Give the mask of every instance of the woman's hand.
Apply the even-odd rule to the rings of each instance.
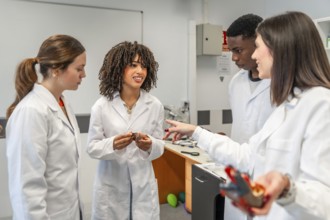
[[[151,147],[152,145],[152,140],[150,139],[148,135],[141,133],[133,133],[133,139],[135,142],[138,148],[139,148],[144,151],[148,151]]]
[[[191,124],[187,124],[180,122],[172,120],[166,120],[165,122],[170,125],[171,125],[171,127],[167,129],[165,129],[166,134],[165,135],[163,138],[163,139],[167,139],[173,132],[174,136],[172,140],[175,141],[179,140],[184,136],[191,136],[195,130],[197,126]]]
[[[255,182],[261,185],[265,188],[264,201],[264,205],[260,208],[242,206],[237,203],[232,203],[244,212],[250,215],[251,216],[260,215],[264,215],[268,214],[274,201],[282,194],[284,190],[289,190],[290,186],[290,182],[287,176],[277,171],[271,171],[266,174],[259,177]]]
[[[132,136],[132,132],[130,132],[128,133],[119,135],[114,138],[113,147],[114,150],[120,150],[126,147],[133,141]]]
[[[278,199],[281,194],[286,190],[289,190],[290,186],[290,182],[288,177],[285,175],[277,171],[271,171],[266,174],[259,177],[256,181],[258,183],[264,186],[266,190],[266,195],[268,195],[269,199],[264,205],[261,209],[253,209],[254,214],[257,215],[264,215],[268,214],[271,208],[272,203],[277,199]]]

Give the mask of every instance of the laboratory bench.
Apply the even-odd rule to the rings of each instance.
[[[193,203],[191,199],[195,197],[192,194],[193,181],[192,180],[192,170],[194,164],[212,164],[213,162],[207,153],[201,149],[195,146],[178,145],[173,143],[167,140],[166,142],[164,153],[161,157],[153,161],[153,165],[155,173],[156,178],[158,182],[159,198],[160,204],[167,203],[167,195],[170,193],[177,195],[181,192],[185,192],[185,204],[187,212],[192,212]],[[182,153],[181,151],[192,152],[197,152],[200,154],[198,156],[194,156],[189,154]]]

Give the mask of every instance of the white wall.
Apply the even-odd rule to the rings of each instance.
[[[271,0],[266,0],[265,9],[266,15],[269,16],[275,15],[286,11],[301,11],[305,13],[311,17],[313,19],[321,18],[330,16],[330,10],[329,12],[330,4],[330,0],[319,0],[315,1],[305,0],[288,0],[290,1],[282,0],[273,1]]]
[[[42,41],[52,34],[67,34],[75,37],[80,40],[85,47],[87,52],[86,78],[84,78],[78,92],[66,91],[65,94],[70,101],[73,108],[77,114],[88,114],[95,100],[99,98],[98,84],[98,71],[102,64],[104,56],[112,46],[124,40],[141,42],[143,29],[142,16],[139,10],[134,11],[116,10],[111,9],[73,6],[57,4],[39,3],[28,1],[24,1],[2,0],[0,10],[0,25],[4,30],[0,37],[0,60],[4,61],[4,65],[0,65],[0,72],[5,74],[0,74],[0,87],[7,92],[0,93],[0,99],[3,103],[0,107],[0,113],[4,113],[7,106],[13,101],[15,93],[14,84],[14,73],[16,65],[25,58],[30,57],[35,57]],[[23,8],[25,13],[22,13]]]

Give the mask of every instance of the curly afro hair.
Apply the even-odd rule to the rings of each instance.
[[[238,18],[231,24],[227,30],[226,35],[227,33],[227,37],[235,37],[241,35],[244,37],[242,38],[254,38],[256,37],[256,33],[255,31],[259,23],[263,20],[260,16],[252,14],[247,14]]]
[[[118,44],[113,47],[105,56],[103,64],[99,72],[100,86],[99,84],[100,94],[108,98],[108,100],[112,100],[115,92],[119,91],[120,93],[122,87],[124,70],[127,65],[131,64],[136,56],[137,55],[139,56],[139,60],[147,69],[147,75],[145,80],[141,87],[141,88],[148,92],[153,88],[156,87],[157,76],[158,66],[159,68],[158,62],[155,61],[154,56],[150,49],[142,44],[138,44],[136,41],[133,43],[126,41]]]

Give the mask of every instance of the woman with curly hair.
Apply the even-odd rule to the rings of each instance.
[[[152,88],[156,86],[158,66],[150,49],[140,43],[122,42],[113,47],[106,55],[103,64],[99,73],[101,98],[97,100],[92,108],[88,138],[87,152],[92,158],[99,159],[98,170],[94,187],[93,213],[92,219],[135,219],[146,219],[155,220],[159,219],[159,211],[158,188],[151,161],[161,156],[164,150],[163,131],[164,109],[160,101],[155,97],[148,93]]]

